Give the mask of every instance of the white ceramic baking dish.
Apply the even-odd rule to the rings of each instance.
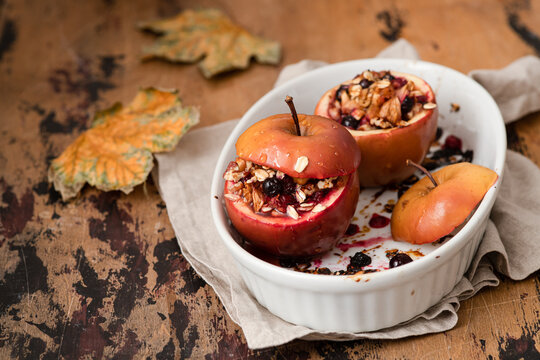
[[[228,139],[222,151],[213,177],[211,206],[214,222],[226,246],[233,256],[247,286],[259,303],[276,315],[292,323],[306,326],[320,331],[353,332],[372,331],[392,326],[412,318],[436,303],[455,286],[469,266],[484,233],[490,211],[494,203],[502,177],[506,147],[506,136],[503,120],[496,104],[490,95],[478,84],[465,75],[443,66],[427,62],[395,59],[365,59],[334,64],[309,72],[272,90],[252,106],[243,117]],[[235,158],[235,142],[239,135],[248,127],[257,121],[270,115],[289,112],[283,99],[290,94],[294,99],[298,112],[312,114],[318,100],[325,91],[341,82],[351,78],[366,69],[379,70],[393,70],[414,74],[426,80],[436,93],[440,113],[439,126],[462,139],[466,148],[474,150],[474,162],[492,169],[500,175],[497,183],[491,188],[467,223],[454,237],[421,258],[402,266],[382,271],[362,275],[360,281],[347,276],[321,275],[298,272],[271,264],[252,255],[237,242],[222,203],[214,199],[213,194],[223,194],[224,181],[222,176],[229,161]],[[451,113],[451,103],[460,104],[460,111]]]

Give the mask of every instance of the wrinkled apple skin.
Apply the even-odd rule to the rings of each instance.
[[[290,176],[300,178],[315,178],[320,179],[347,175],[353,172],[358,168],[361,158],[361,154],[358,150],[355,142],[346,129],[328,118],[317,116],[298,114],[300,129],[303,136],[297,136],[294,122],[290,114],[277,114],[264,119],[249,127],[238,139],[236,143],[237,154],[240,158],[281,171]],[[306,156],[309,162],[306,168],[301,172],[294,171],[297,159],[302,156]]]
[[[389,129],[363,131],[347,129],[353,136],[362,153],[362,161],[358,169],[360,184],[364,187],[370,187],[381,186],[402,181],[412,175],[415,169],[406,165],[406,160],[409,159],[417,163],[422,162],[435,136],[437,128],[438,108],[428,110],[424,110],[410,120],[408,126]],[[406,78],[415,82],[416,86],[423,90],[427,97],[428,102],[435,103],[435,96],[430,86],[423,80],[415,76],[391,71],[392,75]],[[328,108],[339,85],[325,93],[316,106],[315,114],[328,117]]]
[[[494,171],[479,165],[468,163],[460,163],[447,166],[431,174],[439,186],[435,187],[428,177],[422,178],[403,194],[395,206],[391,218],[391,229],[393,240],[408,242],[414,244],[423,244],[433,242],[447,235],[464,222],[472,211],[483,198],[486,193],[499,177]]]
[[[357,172],[347,176],[345,185],[340,188],[332,190],[337,197],[332,203],[322,202],[329,207],[318,213],[308,213],[296,220],[286,216],[273,216],[254,213],[249,205],[240,200],[234,201],[225,198],[225,205],[230,219],[237,231],[255,246],[273,255],[291,257],[311,256],[323,253],[331,249],[344,234],[355,212],[359,195],[359,184]],[[233,184],[228,181],[225,185],[225,195],[229,192],[229,186]],[[327,195],[326,200],[332,196],[332,192]]]

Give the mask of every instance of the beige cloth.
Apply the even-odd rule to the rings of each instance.
[[[499,282],[496,271],[516,280],[523,279],[540,268],[540,186],[538,182],[540,171],[536,165],[521,155],[508,150],[505,176],[484,237],[468,271],[456,287],[437,304],[410,321],[390,328],[368,333],[323,333],[289,323],[275,316],[260,305],[250,294],[224,245],[219,236],[211,218],[209,195],[212,175],[218,157],[226,139],[238,121],[234,120],[190,132],[184,137],[175,150],[169,153],[156,155],[158,167],[154,174],[183,254],[200,276],[213,287],[231,318],[242,327],[249,347],[254,349],[280,345],[298,338],[314,340],[318,339],[341,340],[366,338],[377,339],[391,339],[444,331],[453,328],[458,321],[457,311],[462,300],[469,298],[485,286],[497,286]],[[506,121],[511,121],[540,108],[540,101],[536,84],[540,83],[540,60],[535,57],[526,57],[499,71],[474,71],[471,76],[481,83],[494,95],[500,106]],[[418,58],[416,50],[404,40],[400,40],[379,54],[385,57]],[[277,84],[324,64],[320,62],[302,61],[296,64],[285,67],[278,79]]]

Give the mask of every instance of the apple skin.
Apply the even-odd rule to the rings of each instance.
[[[396,183],[406,179],[414,173],[415,169],[406,165],[406,160],[409,159],[417,163],[422,162],[435,136],[437,128],[438,108],[424,110],[408,121],[408,126],[388,129],[372,130],[366,131],[347,129],[353,136],[362,153],[362,161],[358,169],[361,185],[365,187],[373,187]],[[390,71],[393,76],[406,78],[413,81],[417,87],[425,93],[428,102],[436,103],[434,93],[430,86],[423,80],[413,75]],[[316,115],[329,117],[328,112],[330,102],[334,99],[335,93],[341,84],[323,94],[314,111]]]
[[[290,176],[298,178],[313,178],[320,179],[347,175],[353,172],[358,168],[361,158],[361,153],[357,148],[356,143],[344,127],[325,117],[300,114],[298,116],[302,136],[297,136],[294,122],[290,114],[277,114],[264,119],[249,127],[238,139],[236,145],[237,154],[240,158],[281,171]],[[294,170],[297,159],[302,156],[306,156],[310,162],[301,173]]]
[[[479,165],[468,163],[457,163],[445,167],[431,174],[439,186],[434,186],[427,176],[421,179],[405,192],[398,201],[393,210],[391,220],[391,229],[393,240],[417,244],[423,244],[433,242],[447,235],[464,222],[472,211],[483,198],[486,193],[497,180],[498,176],[494,171]]]
[[[240,200],[235,201],[225,198],[225,206],[230,219],[237,231],[255,246],[271,254],[284,257],[306,257],[323,253],[333,248],[344,234],[355,212],[359,195],[359,184],[357,172],[353,171],[353,173],[346,176],[344,185],[336,189],[332,189],[324,200],[334,200],[330,203],[322,202],[328,207],[324,210],[317,213],[306,212],[297,221],[287,216],[271,216],[254,213],[249,205]],[[225,185],[225,194],[229,193],[232,182],[227,181]]]

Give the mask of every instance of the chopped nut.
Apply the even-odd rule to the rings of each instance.
[[[308,165],[309,161],[307,157],[305,156],[300,156],[297,160],[294,167],[294,170],[299,173],[303,172]]]
[[[233,194],[225,194],[224,197],[229,200],[234,201],[240,200],[240,196]]]
[[[287,215],[296,220],[300,217],[299,216],[297,212],[293,206],[289,205],[287,207]]]
[[[391,124],[396,125],[401,119],[401,104],[397,96],[396,96],[391,99],[385,102],[382,106],[379,113],[380,117],[385,119],[391,123]]]
[[[281,180],[282,179],[285,177],[285,174],[282,172],[278,170],[276,173],[276,177]]]
[[[246,167],[246,161],[244,159],[238,158],[237,157],[236,162],[238,166],[238,170],[240,171],[244,171]]]
[[[306,199],[306,195],[301,189],[297,189],[295,195],[296,199],[299,203],[303,203],[305,200]]]
[[[263,206],[261,209],[261,213],[262,211],[264,213],[269,212],[273,210],[273,208],[268,206]]]
[[[324,211],[327,207],[326,206],[321,204],[317,204],[312,210],[312,212],[316,213]]]
[[[379,89],[387,88],[391,83],[389,80],[385,79],[382,80],[377,82],[376,84]]]
[[[436,108],[438,106],[434,103],[427,103],[423,105],[423,108],[427,110]]]
[[[374,81],[375,80],[372,72],[367,70],[363,72],[362,76],[366,79],[370,81]]]
[[[357,98],[361,95],[362,91],[362,87],[359,85],[352,85],[349,89],[349,93],[352,99],[353,98]]]
[[[254,187],[252,193],[253,203],[253,207],[255,212],[257,212],[261,209],[264,204],[264,198],[261,192],[255,188]]]
[[[314,205],[313,203],[303,203],[298,207],[298,211],[309,211],[313,209]]]
[[[245,170],[248,171],[252,168],[253,163],[250,161],[246,161],[246,166]]]
[[[257,169],[253,172],[258,181],[262,182],[268,178],[269,176],[268,172],[262,169]]]
[[[326,179],[318,181],[317,186],[320,189],[326,189],[333,188],[333,183],[331,178],[327,178],[329,179]]]

